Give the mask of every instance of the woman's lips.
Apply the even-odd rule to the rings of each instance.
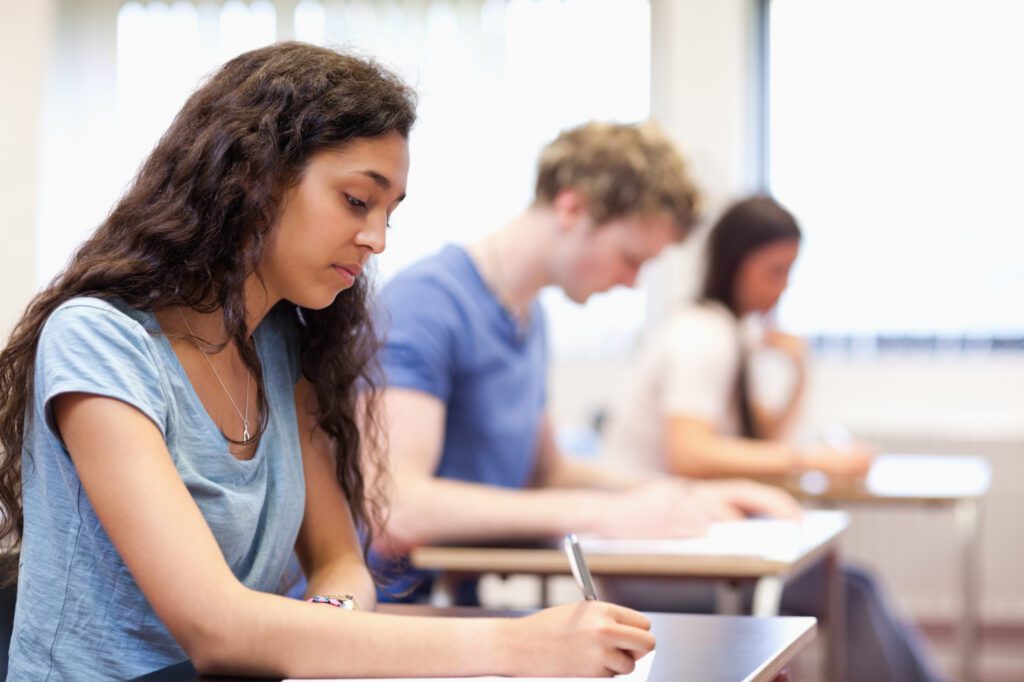
[[[361,272],[362,267],[358,264],[333,264],[332,266],[335,270],[337,272],[351,284],[355,282]]]

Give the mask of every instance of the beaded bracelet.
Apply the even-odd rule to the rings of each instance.
[[[328,604],[332,606],[348,610],[356,610],[358,605],[356,598],[354,596],[345,594],[330,594],[328,595],[320,595],[307,599],[307,602],[314,603]]]

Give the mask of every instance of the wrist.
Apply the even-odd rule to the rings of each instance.
[[[355,596],[347,594],[326,594],[312,597],[306,600],[308,603],[322,604],[346,610],[359,610],[358,600]]]
[[[515,677],[518,671],[516,664],[520,657],[517,647],[521,635],[517,631],[519,618],[496,618],[486,620],[489,627],[484,628],[485,635],[482,642],[477,642],[476,635],[472,635],[474,642],[474,647],[481,646],[473,652],[483,654],[484,661],[489,661],[488,670],[493,666],[493,672],[501,676]]]
[[[797,446],[791,449],[791,454],[792,462],[791,471],[798,473],[802,473],[815,468],[815,456],[810,448]]]
[[[559,536],[568,533],[600,533],[606,518],[605,511],[611,501],[613,493],[599,490],[587,490],[569,493],[571,497],[567,501],[560,516],[563,526],[559,530]]]

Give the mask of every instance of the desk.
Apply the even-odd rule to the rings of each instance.
[[[828,506],[838,503],[905,504],[937,506],[951,508],[954,513],[961,574],[961,616],[958,623],[959,678],[964,682],[976,679],[976,646],[979,592],[979,573],[978,564],[982,500],[989,490],[992,470],[982,457],[961,455],[916,455],[884,454],[876,457],[865,479],[833,481],[817,472],[782,481],[783,486],[797,496]]]
[[[754,581],[753,615],[773,616],[778,614],[782,591],[786,579],[801,572],[822,558],[826,558],[829,578],[827,679],[840,681],[842,666],[842,591],[836,544],[849,521],[846,513],[831,511],[811,511],[806,514],[798,533],[780,535],[765,533],[760,541],[755,539],[757,529],[774,529],[791,522],[755,520],[714,524],[708,538],[668,541],[663,544],[634,541],[586,541],[582,543],[590,570],[595,576],[686,578],[715,579],[719,581],[718,613],[739,613],[739,582]],[[415,568],[440,572],[436,583],[435,604],[450,605],[451,588],[456,580],[486,573],[510,574],[521,573],[544,575],[570,573],[566,557],[562,549],[447,546],[425,546],[413,550],[410,561]],[[731,532],[741,526],[756,532]]]
[[[760,682],[772,680],[790,661],[815,638],[816,628],[814,618],[792,617],[758,618],[725,616],[668,614],[650,614],[653,630],[658,640],[658,650],[647,682],[677,682],[681,680],[698,680],[709,682]],[[381,611],[405,615],[452,616],[478,617],[511,614],[479,609],[441,609],[425,606],[382,605]],[[201,679],[221,680],[225,678],[200,678],[187,661],[136,679],[148,682],[190,682]]]

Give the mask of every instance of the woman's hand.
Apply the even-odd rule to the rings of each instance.
[[[542,677],[608,677],[632,672],[636,661],[655,648],[655,637],[650,631],[650,621],[642,614],[627,608],[603,602],[583,601],[550,608],[525,617],[496,622],[508,635],[498,634],[498,642],[509,664],[501,667],[514,676]]]
[[[773,329],[769,329],[765,333],[763,341],[764,347],[773,348],[782,352],[793,360],[798,365],[803,365],[807,354],[807,344],[804,338]]]
[[[859,442],[855,442],[846,447],[838,448],[828,445],[815,446],[801,453],[800,460],[802,468],[807,469],[819,470],[831,476],[853,478],[866,475],[877,452],[874,448]]]

